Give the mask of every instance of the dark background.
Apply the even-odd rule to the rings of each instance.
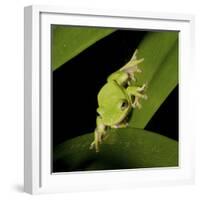
[[[134,51],[147,32],[143,31],[119,30],[99,41],[71,60],[53,72],[52,78],[53,80],[52,102],[53,110],[52,120],[53,124],[53,147],[60,143],[61,143],[68,139],[87,133],[93,132],[95,128],[96,124],[97,95],[100,89],[106,82],[106,78],[113,72],[122,67],[125,63],[129,61]],[[156,132],[171,138],[178,140],[178,85],[165,101],[144,129]]]

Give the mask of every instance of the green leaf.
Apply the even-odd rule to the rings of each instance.
[[[138,84],[142,85],[143,83],[147,83],[148,87],[146,91],[148,98],[147,100],[141,100],[142,108],[141,110],[135,109],[129,123],[130,127],[140,128],[144,128],[161,105],[170,93],[176,86],[178,83],[178,32],[153,32],[148,34],[138,48],[139,49],[138,56],[144,58],[144,62],[141,63],[142,73],[137,75]]]
[[[102,38],[110,34],[116,30],[114,29],[108,28],[104,28],[82,27],[74,27],[57,25],[53,25],[52,28],[52,66],[53,70],[54,70],[60,67],[60,66],[74,57],[93,44]]]
[[[128,128],[124,128],[122,129],[113,129],[108,132],[108,136],[105,141],[101,144],[99,153],[97,153],[93,150],[89,150],[89,147],[93,139],[93,134],[89,134],[83,135],[67,141],[57,147],[54,151],[54,162],[55,168],[58,164],[63,167],[60,171],[92,170],[113,169],[143,168],[152,167],[163,167],[178,166],[178,145],[177,141],[168,138],[159,134],[140,129]]]

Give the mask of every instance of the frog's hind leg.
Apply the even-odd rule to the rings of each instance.
[[[90,148],[91,149],[93,149],[95,147],[96,152],[99,152],[99,146],[101,143],[103,139],[106,134],[106,127],[103,123],[101,118],[99,117],[97,117],[97,126],[94,132],[94,141],[91,143]]]
[[[99,142],[100,144],[99,138],[99,134],[97,130],[95,128],[94,135],[94,141],[91,143],[90,148],[91,149],[93,149],[95,147],[96,152],[99,152]]]
[[[136,49],[132,57],[129,62],[124,65],[120,70],[120,71],[124,71],[129,74],[131,82],[130,80],[129,82],[131,83],[128,85],[131,85],[132,80],[133,82],[136,81],[135,77],[135,73],[140,73],[143,71],[139,68],[139,64],[143,62],[144,60],[144,58],[138,59],[137,58],[137,54],[138,50]]]

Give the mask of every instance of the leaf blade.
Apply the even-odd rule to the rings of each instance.
[[[135,109],[133,113],[129,122],[130,127],[140,128],[144,128],[161,105],[170,93],[175,87],[178,83],[178,46],[177,33],[172,34],[168,33],[157,33],[156,35],[151,33],[142,43],[139,47],[139,52],[140,56],[144,58],[146,62],[142,65],[143,72],[137,76],[138,81],[139,85],[147,82],[148,86],[146,93],[147,93],[148,99],[146,100],[141,100],[142,108],[141,110]],[[157,40],[156,53],[151,51],[150,50],[154,42],[155,44]],[[157,57],[155,56],[159,54],[160,51],[161,56]],[[161,39],[165,38],[164,43]],[[166,45],[166,48],[163,48],[163,45]],[[151,60],[151,56],[153,59]]]
[[[74,57],[93,44],[102,38],[110,34],[116,30],[114,29],[109,28],[105,28],[83,27],[74,27],[57,25],[53,25],[52,30],[52,59],[51,57],[52,66],[53,70],[54,70],[60,67],[60,66]],[[70,46],[70,51],[69,49]]]
[[[89,150],[89,146],[93,138],[93,134],[88,134],[69,140],[57,147],[54,153],[54,163],[62,163],[64,169],[68,171],[86,170],[117,169],[133,168],[156,167],[161,167],[178,166],[178,143],[174,140],[168,138],[159,134],[153,133],[142,129],[126,128],[122,129],[114,129],[109,132],[109,136],[100,147],[101,148],[99,153],[95,153],[94,150]]]

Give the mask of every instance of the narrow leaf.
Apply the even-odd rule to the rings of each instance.
[[[138,84],[147,83],[148,86],[146,91],[148,98],[147,100],[141,100],[142,108],[141,110],[135,109],[129,123],[130,127],[140,128],[144,128],[161,105],[170,93],[175,87],[178,83],[178,47],[177,32],[160,32],[156,33],[150,33],[144,40],[139,47],[139,57],[142,57],[146,60],[141,64],[143,73],[137,75]]]
[[[74,57],[93,44],[102,38],[110,34],[115,31],[115,29],[105,28],[82,27],[60,26],[62,25],[60,25],[53,25],[52,28],[52,66],[53,70],[57,69],[58,68],[63,64]]]

